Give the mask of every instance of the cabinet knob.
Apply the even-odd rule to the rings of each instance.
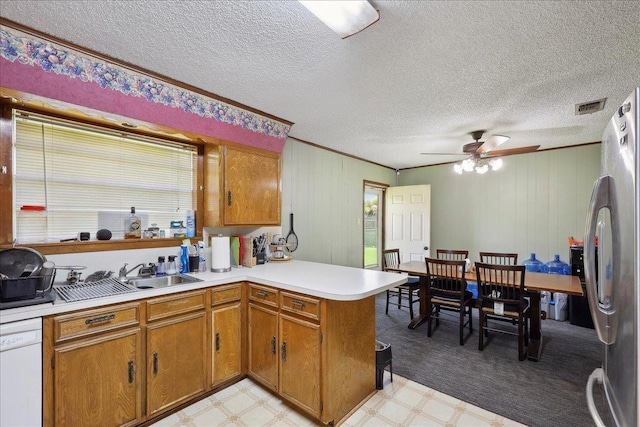
[[[216,332],[215,337],[215,351],[219,351],[220,349],[220,333],[218,332]]]
[[[276,354],[276,336],[272,336],[271,343],[271,352],[272,354]]]
[[[281,355],[282,361],[286,361],[287,357],[286,351],[287,345],[286,341],[284,341],[281,346]]]
[[[231,206],[232,202],[232,195],[231,191],[228,191],[227,196],[227,202],[228,206]]]

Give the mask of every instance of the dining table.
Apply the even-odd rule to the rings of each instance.
[[[525,276],[525,288],[530,300],[530,320],[529,343],[527,349],[527,359],[533,361],[540,361],[542,349],[542,320],[540,292],[544,291],[564,293],[570,295],[583,296],[583,290],[579,276],[551,274],[526,271]],[[408,327],[414,329],[428,320],[427,306],[428,284],[426,266],[425,261],[407,261],[394,266],[387,266],[386,270],[406,273],[410,275],[420,277],[420,288],[419,293],[420,305],[419,314],[412,319]],[[465,275],[465,279],[469,282],[478,282],[474,266]]]

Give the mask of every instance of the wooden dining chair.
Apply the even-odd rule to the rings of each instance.
[[[525,345],[528,345],[528,336],[530,316],[530,309],[529,300],[525,298],[525,266],[513,265],[501,265],[476,262],[475,266],[478,286],[479,328],[479,351],[484,350],[484,339],[490,331],[518,336],[518,358],[521,362],[526,356]],[[517,332],[514,332],[513,327],[506,326],[506,322],[513,323],[514,320],[517,324]],[[504,327],[498,327],[498,320]]]
[[[464,260],[468,258],[468,250],[458,250],[436,249],[437,259],[452,260]]]
[[[480,258],[481,263],[491,264],[508,265],[517,265],[518,253],[510,253],[488,252],[479,252]]]
[[[465,277],[465,260],[448,260],[429,258],[425,258],[427,275],[429,286],[427,297],[428,329],[427,336],[431,337],[433,320],[435,319],[437,327],[442,317],[442,310],[455,312],[458,316],[459,330],[459,344],[464,346],[464,328],[468,325],[470,335],[473,331],[472,310],[475,301],[471,292],[466,290],[467,284]],[[464,322],[467,315],[469,320]]]
[[[419,303],[419,297],[418,293],[420,288],[419,277],[413,276],[409,276],[407,282],[394,288],[387,290],[386,295],[386,308],[385,313],[388,314],[389,306],[391,297],[397,297],[397,306],[399,310],[401,307],[408,308],[411,319],[414,317],[413,307],[415,303]],[[387,268],[391,266],[398,266],[401,262],[399,249],[388,249],[383,251],[382,262],[383,271],[387,271]]]

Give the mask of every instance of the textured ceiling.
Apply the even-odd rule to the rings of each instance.
[[[512,137],[500,149],[539,144],[542,149],[599,141],[611,114],[640,81],[640,1],[371,1],[381,14],[380,21],[359,34],[342,40],[296,1],[108,1],[80,0],[56,1],[0,0],[0,16],[71,42],[139,66],[293,122],[290,136],[398,169],[457,160],[465,156],[426,156],[422,152],[460,152],[463,144],[473,141],[467,133],[479,129]],[[604,111],[582,116],[574,115],[574,104],[607,97]]]

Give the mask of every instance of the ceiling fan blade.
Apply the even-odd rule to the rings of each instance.
[[[518,147],[509,149],[497,150],[493,150],[489,153],[486,153],[482,155],[483,158],[498,157],[519,154],[523,154],[537,151],[541,145],[532,146]]]
[[[488,153],[497,147],[510,139],[510,137],[501,135],[493,135],[486,140],[477,150],[478,154]]]

